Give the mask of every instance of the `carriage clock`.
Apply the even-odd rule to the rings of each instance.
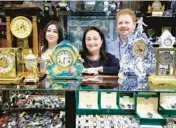
[[[170,90],[176,89],[176,84],[175,77],[176,73],[175,71],[176,55],[175,42],[175,37],[172,36],[169,30],[165,29],[162,34],[159,38],[158,41],[159,47],[156,48],[156,54],[155,52],[156,61],[156,65],[155,74],[150,75],[149,78],[149,87],[153,90]],[[154,44],[154,48],[156,46],[158,46]]]
[[[82,79],[83,61],[79,54],[79,53],[76,47],[73,46],[69,41],[65,40],[63,40],[54,48],[52,54],[51,52],[50,58],[47,64],[47,69],[49,73],[49,80],[56,80],[61,79],[59,80],[72,79],[78,79],[76,80]]]
[[[23,57],[23,53],[22,48],[0,48],[0,84],[16,84],[20,83],[22,79],[24,76],[24,68]]]

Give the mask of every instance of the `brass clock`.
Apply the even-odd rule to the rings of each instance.
[[[136,56],[141,57],[145,55],[148,49],[148,47],[145,41],[141,39],[136,41],[135,41],[133,45],[133,52]]]
[[[161,2],[157,0],[155,0],[152,4],[153,11],[157,11],[161,10],[162,6]]]
[[[21,78],[24,74],[23,75],[24,71],[24,69],[23,58],[22,60],[23,56],[22,48],[0,48],[0,83],[14,83],[20,79],[21,79]]]
[[[5,73],[9,73],[11,70],[13,73],[14,62],[15,64],[14,60],[13,55],[6,53],[0,53],[0,72],[2,76],[6,75],[4,76],[9,75]],[[5,75],[2,75],[3,74]]]
[[[173,58],[171,54],[169,54],[171,53],[166,51],[161,53],[160,52],[159,59],[159,63],[162,65],[167,65],[171,64],[171,63],[173,60]]]
[[[15,18],[11,21],[10,27],[12,34],[18,38],[22,39],[28,37],[30,34],[32,30],[32,25],[31,21],[27,18],[23,16],[19,16]]]

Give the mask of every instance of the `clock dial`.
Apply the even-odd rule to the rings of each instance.
[[[56,60],[57,64],[63,67],[67,67],[71,65],[73,61],[73,57],[72,53],[68,50],[60,50],[57,54]]]
[[[139,41],[134,42],[133,47],[133,51],[136,56],[140,57],[144,56],[148,49],[147,44],[146,45],[145,41],[141,40],[137,40]]]
[[[164,42],[165,46],[171,46],[172,44],[172,40],[169,38],[167,38],[167,40],[166,38]]]
[[[11,23],[10,25],[11,31],[13,34],[15,36],[19,38],[25,38],[29,36],[32,30],[32,25],[30,21],[30,20],[25,17],[21,16],[17,16],[19,17],[14,18]]]
[[[14,65],[14,61],[12,56],[8,54],[4,53],[0,53],[0,73],[6,73],[12,70]]]
[[[171,52],[162,52],[161,54],[160,52],[159,59],[159,63],[162,65],[169,65],[172,61],[173,58],[171,54],[169,53]]]
[[[155,11],[160,10],[161,6],[161,2],[157,1],[154,1],[152,4],[153,10]]]

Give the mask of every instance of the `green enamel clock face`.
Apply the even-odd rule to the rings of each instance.
[[[163,52],[161,53],[160,53],[159,57],[159,61],[161,65],[169,65],[172,61],[173,58],[171,54],[169,53],[171,52]]]
[[[73,56],[71,52],[71,51],[64,49],[63,50],[59,50],[56,56],[56,61],[59,66],[64,67],[68,67],[72,64],[73,60]]]
[[[13,57],[11,55],[4,53],[0,53],[0,73],[5,73],[9,72],[13,69],[14,65]]]

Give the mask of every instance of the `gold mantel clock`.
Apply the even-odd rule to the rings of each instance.
[[[23,16],[19,16],[15,18],[11,21],[10,27],[11,31],[15,37],[16,36],[18,38],[22,39],[28,37],[30,34],[32,30],[32,25],[31,21],[27,18]]]
[[[23,77],[24,73],[23,55],[22,49],[23,48],[0,48],[0,84],[16,84],[20,82]]]

